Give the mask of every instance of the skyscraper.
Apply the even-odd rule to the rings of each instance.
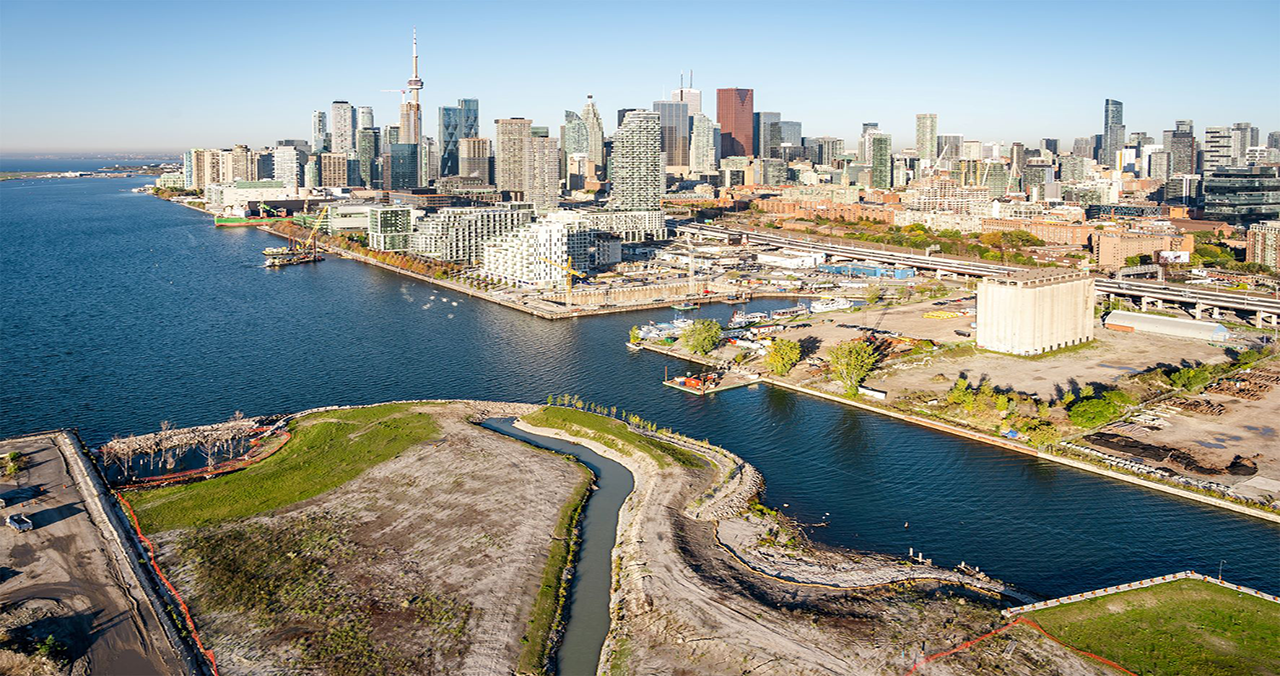
[[[781,143],[790,145],[794,147],[801,147],[803,143],[803,136],[802,123],[798,121],[790,121],[782,120],[780,124]]]
[[[720,127],[707,116],[699,112],[693,115],[689,168],[691,173],[703,173],[714,172],[717,168],[719,159],[716,150],[720,135]]]
[[[779,148],[781,144],[781,113],[773,112],[758,112],[753,114],[754,133],[752,154],[761,158],[771,158],[779,156]]]
[[[721,158],[733,156],[743,156],[751,154],[754,145],[754,117],[753,90],[738,88],[717,89],[717,121],[722,129]]]
[[[561,129],[561,145],[562,151],[566,156],[577,154],[589,154],[589,134],[586,122],[575,111],[564,111],[565,122]]]
[[[661,143],[660,116],[657,112],[637,110],[629,113],[614,136],[611,170],[612,188],[609,203],[611,209],[633,211],[654,211],[660,209],[665,185],[664,170],[661,161]]]
[[[493,180],[492,173],[492,146],[490,140],[486,138],[465,138],[460,141],[460,164],[459,175],[466,177],[478,177],[483,184],[491,184]]]
[[[1201,172],[1207,173],[1215,169],[1232,165],[1233,140],[1231,127],[1218,126],[1205,128],[1205,142],[1204,140]]]
[[[964,143],[964,138],[962,134],[936,134],[935,148],[936,152],[935,157],[937,165],[949,167],[951,165],[942,165],[942,163],[960,159],[962,147]]]
[[[336,152],[347,153],[354,150],[355,110],[348,101],[334,101],[331,105],[330,123],[332,128],[331,151]]]
[[[386,177],[384,180],[385,188],[391,190],[406,190],[416,188],[420,186],[419,178],[420,172],[417,143],[390,143],[389,164]]]
[[[1238,122],[1233,124],[1231,129],[1232,159],[1232,164],[1236,166],[1242,166],[1246,164],[1247,151],[1249,147],[1258,145],[1259,137],[1259,129],[1246,122]]]
[[[560,152],[558,139],[544,135],[531,135],[524,138],[524,201],[533,203],[538,214],[545,214],[555,209],[559,205],[560,191]]]
[[[918,114],[916,118],[916,153],[922,164],[932,167],[938,156],[937,139],[937,115],[932,113]]]
[[[1055,156],[1059,154],[1059,150],[1060,144],[1059,139],[1047,138],[1041,138],[1041,147],[1042,151],[1049,153]]]
[[[1114,168],[1118,168],[1117,153],[1123,150],[1124,142],[1123,102],[1106,98],[1104,105],[1104,120],[1101,152],[1097,159],[1100,164]]]
[[[654,101],[653,110],[659,114],[660,123],[661,149],[664,154],[666,167],[686,169],[689,165],[690,127],[690,110],[688,104],[680,101]]]
[[[617,126],[621,127],[627,114],[633,111],[639,110],[643,109],[629,108],[622,108],[617,111]]]
[[[672,91],[670,99],[674,101],[686,103],[689,108],[690,116],[702,112],[701,103],[701,91],[690,87],[683,87]]]
[[[312,118],[312,141],[311,143],[313,152],[323,152],[327,150],[326,138],[327,134],[326,116],[323,111],[313,111]]]
[[[583,107],[582,118],[587,127],[588,141],[588,159],[595,165],[597,173],[602,169],[605,163],[604,148],[604,136],[602,122],[599,113],[591,95],[588,95],[587,103]]]
[[[461,139],[466,137],[463,133],[463,112],[461,108],[456,106],[440,106],[438,110],[438,130],[440,142],[440,176],[452,176],[457,174],[459,170],[459,144]]]
[[[885,189],[892,187],[892,140],[891,135],[874,130],[869,133],[871,152],[872,176],[871,187]]]
[[[475,98],[463,98],[458,100],[458,106],[462,111],[462,138],[474,138],[479,136],[479,100]]]
[[[871,145],[872,133],[878,131],[878,122],[866,122],[862,124],[862,133],[860,137],[857,152],[859,161],[863,163],[870,163],[872,155],[872,149]]]
[[[532,136],[531,129],[532,121],[522,118],[496,119],[495,177],[494,181],[498,190],[519,193],[524,193],[525,138]]]
[[[369,106],[359,106],[357,109],[357,124],[356,129],[370,129],[375,128],[373,108]]]
[[[366,127],[357,130],[356,151],[358,167],[358,177],[349,177],[349,179],[358,178],[358,185],[373,188],[380,187],[381,179],[377,172],[377,165],[376,158],[381,154],[379,129]]]

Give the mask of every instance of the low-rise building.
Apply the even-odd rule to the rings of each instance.
[[[1194,237],[1191,233],[1179,234],[1170,234],[1105,230],[1094,232],[1091,242],[1094,255],[1099,267],[1106,269],[1116,269],[1127,265],[1126,259],[1135,256],[1150,256],[1154,260],[1159,251],[1194,251]]]
[[[1185,318],[1172,317],[1124,311],[1111,311],[1103,319],[1103,324],[1107,329],[1124,332],[1151,333],[1174,337],[1216,342],[1230,339],[1230,333],[1222,324]]]
[[[977,292],[977,344],[978,348],[1019,355],[1034,355],[1089,341],[1094,337],[1094,279],[1082,271],[1041,268],[1019,271],[1006,276],[986,277],[979,282]]]
[[[279,180],[263,180],[259,181],[236,181],[232,183],[213,183],[205,186],[206,210],[215,213],[242,215],[256,208],[259,203],[270,200],[290,199],[296,197],[296,190]]]

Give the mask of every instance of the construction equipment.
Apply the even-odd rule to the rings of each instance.
[[[316,244],[315,237],[322,223],[323,223],[329,207],[325,206],[315,220],[315,223],[306,242],[302,247],[304,251],[309,248],[315,249],[314,248]]]
[[[565,303],[566,307],[572,307],[572,297],[573,279],[575,276],[580,277],[586,277],[585,273],[576,270],[572,268],[573,261],[572,256],[567,256],[567,264],[561,264],[545,258],[540,258],[541,261],[560,269],[566,271],[566,290]]]

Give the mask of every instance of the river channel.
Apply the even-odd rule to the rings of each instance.
[[[464,398],[539,402],[559,392],[618,407],[730,449],[758,467],[766,478],[765,502],[806,523],[829,522],[812,536],[830,544],[905,555],[910,546],[948,567],[962,560],[1037,594],[1055,596],[1187,569],[1216,572],[1222,561],[1225,578],[1274,593],[1280,592],[1280,526],[790,392],[755,385],[701,399],[660,385],[664,370],[697,370],[693,365],[649,353],[630,353],[623,345],[631,325],[672,319],[669,309],[562,321],[543,320],[334,256],[319,264],[267,271],[259,251],[279,240],[252,229],[214,229],[208,216],[128,190],[148,179],[9,180],[0,184],[0,371],[0,436],[64,426],[77,426],[88,443],[102,443],[114,435],[154,431],[164,419],[180,426],[222,421],[238,410],[250,415],[296,411],[316,406],[417,398]],[[715,304],[697,312],[725,320],[733,308]],[[750,310],[789,306],[788,301],[758,301]]]

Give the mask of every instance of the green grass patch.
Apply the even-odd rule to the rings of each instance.
[[[565,430],[574,435],[596,441],[624,455],[637,451],[648,455],[661,467],[665,467],[670,460],[680,465],[693,468],[706,467],[706,461],[698,454],[674,445],[651,438],[633,431],[623,422],[588,412],[562,407],[544,407],[540,411],[524,416],[523,420],[531,425]]]
[[[1015,358],[1028,361],[1036,361],[1049,359],[1094,349],[1100,346],[1096,338],[1085,342],[1060,348],[1046,352],[1034,355],[1016,355],[978,348],[977,351],[986,353]]]
[[[549,665],[550,635],[562,622],[563,610],[571,579],[563,574],[570,562],[576,559],[579,542],[576,530],[588,497],[593,476],[586,467],[575,462],[585,476],[560,510],[542,577],[522,642],[522,648],[519,656],[517,674],[545,674]]]
[[[1195,674],[1202,676],[1280,673],[1280,605],[1198,580],[1180,580],[1143,589],[1133,590],[1029,613],[1045,630],[1078,649],[1105,657],[1138,674]]]
[[[351,480],[368,468],[396,456],[413,445],[436,438],[440,429],[431,415],[410,411],[419,404],[387,404],[366,408],[319,412],[295,421],[289,426],[293,437],[283,448],[267,459],[242,471],[196,483],[125,493],[126,498],[132,503],[144,532],[159,532],[177,528],[212,525],[283,507],[316,496]]]

